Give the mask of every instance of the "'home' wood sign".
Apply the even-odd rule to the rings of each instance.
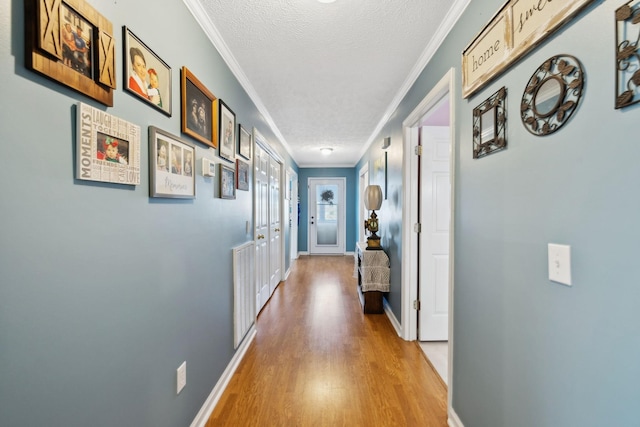
[[[473,94],[532,49],[594,0],[508,0],[484,28],[464,50],[462,56],[463,97],[467,98]]]

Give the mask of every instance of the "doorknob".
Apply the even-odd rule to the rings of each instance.
[[[265,236],[261,234],[260,234],[256,237],[259,239],[264,239]]]
[[[279,228],[275,228],[274,230],[275,232],[279,232],[281,230]]]

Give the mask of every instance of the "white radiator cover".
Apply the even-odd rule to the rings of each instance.
[[[233,269],[234,291],[234,348],[236,350],[251,327],[255,322],[257,316],[256,311],[255,291],[254,287],[255,281],[255,246],[253,240],[237,247],[233,248]]]

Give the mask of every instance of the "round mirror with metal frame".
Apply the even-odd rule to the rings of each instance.
[[[521,105],[521,117],[526,129],[531,133],[538,136],[548,135],[556,131],[567,122],[577,107],[582,95],[584,80],[584,74],[580,63],[575,57],[568,55],[559,55],[548,59],[538,68],[529,81],[524,92]]]

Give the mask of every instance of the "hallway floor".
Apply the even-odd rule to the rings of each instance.
[[[416,343],[401,340],[385,315],[364,315],[358,299],[351,256],[301,256],[294,264],[289,278],[278,287],[258,318],[257,335],[208,421],[207,427],[223,426],[447,426],[446,389]]]

